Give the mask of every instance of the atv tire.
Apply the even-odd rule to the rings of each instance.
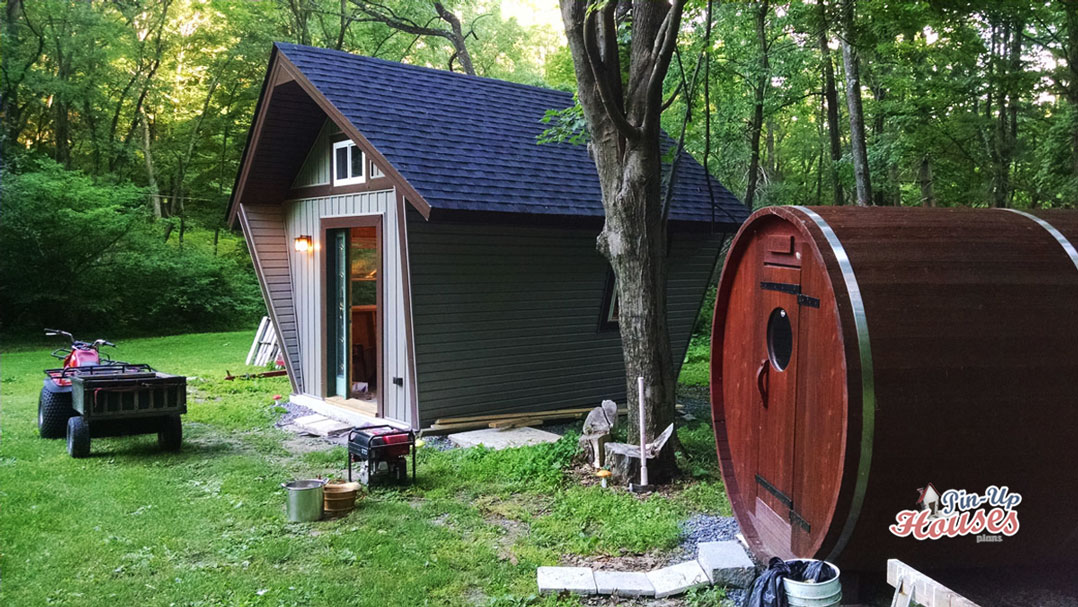
[[[38,422],[39,434],[41,438],[51,439],[64,438],[66,431],[68,419],[76,414],[72,407],[72,397],[71,392],[53,392],[42,388],[39,398],[38,413]]]
[[[162,450],[175,452],[180,450],[182,442],[182,427],[180,415],[169,415],[162,418],[160,428],[158,431],[158,445]]]
[[[70,456],[74,458],[84,458],[89,456],[91,439],[89,423],[80,415],[75,415],[67,420],[67,450]]]

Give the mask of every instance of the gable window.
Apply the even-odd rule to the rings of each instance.
[[[365,161],[364,154],[354,143],[348,140],[344,140],[333,144],[333,185],[337,186],[362,183],[366,181]]]
[[[618,329],[619,299],[617,293],[617,280],[612,269],[608,269],[600,311],[599,328],[600,331],[614,330]]]

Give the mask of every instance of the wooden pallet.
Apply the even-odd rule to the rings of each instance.
[[[980,607],[975,603],[962,596],[931,578],[899,560],[895,559],[889,559],[887,565],[887,582],[896,589],[890,607],[910,607],[914,605],[919,605],[925,607]]]

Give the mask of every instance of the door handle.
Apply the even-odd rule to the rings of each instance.
[[[769,360],[765,358],[762,362],[756,374],[756,382],[759,393],[761,397],[762,403],[765,408],[768,406],[768,392],[769,386],[770,364]]]

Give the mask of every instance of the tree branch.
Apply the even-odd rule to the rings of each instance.
[[[627,139],[635,139],[641,134],[640,128],[630,123],[627,118],[620,97],[616,97],[608,78],[608,73],[620,79],[620,70],[616,52],[610,59],[612,63],[608,64],[601,55],[598,41],[596,40],[598,27],[596,19],[596,11],[590,9],[583,22],[583,42],[588,64],[598,92],[600,100],[606,113],[621,136]],[[616,5],[616,0],[609,0],[604,6],[602,10],[612,12]]]

